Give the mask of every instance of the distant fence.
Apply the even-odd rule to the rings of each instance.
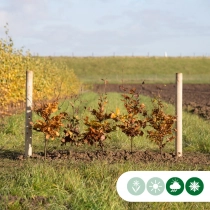
[[[202,55],[197,55],[194,53],[193,53],[190,55],[184,55],[181,53],[177,55],[171,55],[166,52],[161,55],[155,55],[151,53],[141,54],[137,54],[133,53],[125,55],[121,54],[117,54],[116,52],[113,52],[113,54],[108,55],[101,55],[93,52],[88,55],[80,55],[76,53],[72,52],[72,54],[68,56],[71,57],[102,57],[167,57],[184,57],[193,58],[197,58],[201,57],[201,58],[205,57],[206,58],[210,58],[210,54],[206,53],[205,53]],[[62,58],[62,55],[58,55],[58,57],[61,56]],[[65,57],[68,55],[63,56]],[[56,54],[53,55],[56,56]]]

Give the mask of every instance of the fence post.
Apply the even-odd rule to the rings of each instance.
[[[26,108],[25,125],[25,157],[32,156],[32,131],[30,123],[32,120],[32,101],[33,83],[33,72],[31,71],[26,71]]]
[[[176,135],[175,150],[176,156],[181,157],[182,155],[182,93],[183,89],[182,78],[182,73],[176,73],[176,117],[177,115],[176,128],[177,130]]]

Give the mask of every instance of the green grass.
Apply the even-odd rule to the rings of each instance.
[[[190,170],[194,170],[198,169],[187,166],[184,166],[180,164],[174,165],[172,164],[164,165],[156,163],[150,163],[146,165],[141,163],[137,165],[130,162],[122,164],[115,164],[109,165],[105,162],[101,162],[97,161],[89,164],[77,163],[66,161],[49,162],[35,161],[28,160],[21,164],[23,165],[15,166],[13,170],[7,171],[1,171],[0,178],[1,178],[0,189],[0,194],[5,196],[10,195],[17,196],[17,199],[24,198],[27,200],[20,206],[19,202],[12,203],[8,203],[9,209],[31,209],[53,209],[57,210],[62,209],[79,209],[83,210],[90,209],[112,210],[119,209],[123,210],[124,209],[173,209],[209,209],[210,205],[206,203],[130,203],[123,200],[119,197],[116,191],[116,182],[120,175],[126,171],[137,170],[166,170],[170,169],[179,171]],[[45,205],[38,204],[34,207],[28,198],[36,198],[39,195],[48,199]],[[0,207],[2,209],[6,204],[2,203]]]
[[[209,83],[210,71],[209,72],[210,63],[210,59],[207,57],[150,57],[82,57],[50,57],[56,61],[66,63],[69,69],[73,69],[76,75],[80,78],[82,82],[86,84],[101,83],[101,78],[107,79],[111,83],[116,83],[121,84],[123,79],[123,83],[141,83],[144,79],[148,83],[175,83],[175,73],[183,73],[183,77],[184,83],[195,83],[204,84]]]
[[[4,126],[0,126],[0,155],[1,159],[0,164],[0,209],[70,209],[77,210],[96,209],[104,210],[113,209],[127,210],[134,209],[161,209],[165,210],[172,209],[176,210],[183,209],[210,209],[210,204],[205,203],[130,203],[122,200],[118,195],[116,191],[116,181],[123,172],[134,170],[142,171],[149,170],[153,171],[166,170],[176,171],[195,170],[210,170],[210,166],[195,166],[182,163],[141,163],[136,164],[132,162],[109,164],[105,161],[95,161],[88,164],[67,160],[46,161],[31,159],[20,161],[11,160],[10,157],[17,153],[24,153],[24,122],[25,118],[24,114],[14,116],[5,118]],[[210,152],[210,145],[209,141],[210,137],[209,122],[202,119],[197,116],[184,112],[183,117],[183,152]],[[106,149],[130,149],[130,143],[126,136],[119,131],[112,134],[112,139],[105,142]],[[91,116],[87,109],[84,113],[84,106],[93,108],[97,107],[98,94],[89,92],[81,96],[82,102],[77,102],[80,107],[79,115],[81,119],[86,115]],[[158,151],[157,146],[144,137],[134,138],[134,150],[147,150]],[[124,112],[120,94],[116,93],[109,93],[108,98],[109,102],[107,107],[107,111],[114,110],[118,107]],[[42,152],[44,145],[44,139],[42,134],[33,132],[33,152]],[[77,149],[68,145],[65,147],[60,147],[60,140],[58,139],[49,143],[48,150],[58,149]],[[151,110],[151,99],[141,95],[142,102]],[[174,142],[167,144],[164,151],[169,152],[174,152]],[[63,104],[62,109],[70,113],[73,112],[67,102]],[[167,113],[174,114],[174,107],[168,104]],[[81,146],[80,150],[95,150],[98,148]],[[39,197],[46,198],[45,204],[35,200]],[[8,197],[16,196],[16,199],[12,201]],[[81,124],[81,130],[85,129],[84,124]],[[34,115],[33,120],[39,119]],[[2,199],[8,199],[7,201]]]

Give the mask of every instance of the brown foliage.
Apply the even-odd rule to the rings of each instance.
[[[148,116],[147,120],[149,123],[149,125],[154,129],[146,132],[149,134],[147,135],[151,141],[153,141],[159,146],[160,152],[161,154],[162,152],[162,148],[164,148],[166,144],[167,143],[175,139],[174,133],[176,130],[177,129],[173,128],[174,123],[176,120],[176,116],[169,115],[165,113],[164,112],[163,108],[165,107],[159,97],[155,99],[153,99],[152,102],[154,107],[150,116]]]
[[[72,114],[69,113],[66,119],[68,123],[66,125],[64,131],[63,129],[64,135],[61,140],[61,144],[62,146],[69,142],[72,145],[80,145],[80,138],[81,134],[80,131],[80,127],[79,123],[80,119],[78,115],[79,109],[80,109],[80,105],[77,105],[78,104],[77,101],[80,104],[82,104],[82,102],[79,97],[79,95],[76,95],[72,96],[70,101],[69,102],[70,105],[72,109]]]
[[[121,87],[124,92],[122,95],[122,99],[127,113],[121,115],[118,107],[115,112],[107,113],[105,108],[108,103],[107,94],[99,94],[98,105],[97,109],[90,109],[91,114],[93,115],[94,119],[90,119],[87,115],[84,119],[84,123],[87,128],[82,134],[80,131],[80,124],[79,126],[80,119],[78,116],[78,108],[75,107],[76,97],[74,103],[70,103],[73,109],[72,117],[64,111],[56,115],[50,116],[58,110],[58,99],[51,103],[45,103],[34,107],[34,111],[44,120],[39,120],[35,123],[31,123],[34,130],[45,133],[45,149],[46,147],[46,140],[60,136],[59,132],[64,120],[68,121],[63,132],[65,133],[61,141],[63,146],[68,142],[77,146],[85,143],[91,145],[98,145],[103,151],[104,147],[104,141],[108,138],[110,133],[116,130],[116,126],[120,128],[122,132],[128,136],[131,142],[131,153],[133,149],[133,138],[139,136],[143,136],[145,127],[149,125],[152,129],[147,131],[147,137],[158,145],[161,153],[166,144],[175,139],[174,133],[176,130],[173,126],[176,120],[175,116],[164,113],[164,106],[159,96],[158,98],[152,100],[153,107],[151,114],[148,113],[144,104],[140,102],[140,94],[134,89],[129,90],[123,87]],[[113,123],[113,119],[117,124]]]
[[[73,146],[73,144],[76,145],[80,145],[79,139],[80,137],[79,119],[79,118],[80,117],[76,116],[71,117],[73,118],[67,117],[68,122],[69,122],[66,126],[63,132],[64,132],[64,136],[61,141],[63,143],[60,145],[66,145],[67,142],[71,143]]]
[[[144,133],[143,130],[146,126],[146,121],[144,118],[143,120],[139,118],[139,114],[140,114],[145,117],[147,115],[147,111],[145,109],[145,105],[142,103],[140,103],[139,95],[140,94],[136,92],[136,89],[131,89],[129,90],[123,87],[120,88],[127,93],[122,94],[123,99],[122,100],[127,111],[127,115],[120,115],[117,112],[112,114],[111,117],[116,121],[121,123],[116,125],[123,131],[121,132],[125,133],[131,140],[131,151],[132,153],[132,148],[133,138],[137,136],[143,136]]]
[[[95,119],[93,120],[91,120],[86,116],[85,120],[84,118],[84,123],[87,127],[86,131],[83,134],[83,142],[89,144],[89,145],[98,144],[101,148],[103,151],[104,145],[103,141],[109,137],[108,134],[113,131],[114,131],[116,127],[111,124],[108,120],[111,119],[111,113],[107,114],[105,111],[105,107],[108,102],[107,96],[106,94],[102,94],[99,96],[98,109],[93,109],[90,111],[92,115],[93,115]]]
[[[53,138],[60,136],[59,132],[60,128],[63,124],[62,125],[62,120],[66,118],[67,114],[68,113],[62,112],[55,116],[51,117],[51,114],[57,111],[58,109],[58,103],[59,102],[55,101],[51,103],[44,103],[39,106],[40,107],[35,106],[34,111],[36,113],[41,117],[44,119],[42,120],[37,120],[37,122],[35,123],[31,122],[31,124],[33,127],[33,129],[39,132],[43,132],[45,135],[45,137],[47,140],[51,138],[53,140],[55,139]]]

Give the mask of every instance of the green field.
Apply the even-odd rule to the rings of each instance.
[[[210,203],[143,203],[130,203],[122,200],[118,195],[116,191],[116,183],[119,176],[126,171],[139,171],[143,170],[160,171],[165,170],[178,171],[199,170],[210,171],[210,165],[197,165],[181,163],[165,163],[154,162],[137,164],[131,161],[120,163],[109,164],[105,161],[94,160],[93,162],[85,163],[80,161],[66,160],[42,160],[38,159],[16,160],[12,159],[20,154],[24,154],[24,131],[25,114],[23,113],[9,117],[0,120],[0,209],[9,209],[13,210],[20,209],[50,209],[61,210],[65,209],[80,210],[92,209],[97,210],[137,210],[141,209],[162,210],[179,210],[210,209]],[[209,69],[210,65],[210,59],[199,57],[168,58],[158,57],[103,57],[99,58],[89,57],[84,58],[72,57],[51,57],[54,61],[66,63],[69,69],[73,69],[75,73],[84,84],[89,84],[102,83],[101,78],[106,79],[111,83],[140,83],[145,80],[146,83],[175,83],[175,73],[179,72],[183,73],[184,83],[197,83],[202,84],[209,83],[210,73]],[[210,137],[209,122],[189,113],[183,112],[183,154],[190,152],[210,153]],[[126,136],[119,130],[111,134],[111,139],[105,141],[105,150],[119,150],[117,149],[130,150],[130,142]],[[88,91],[80,96],[82,101],[77,103],[80,108],[78,114],[82,120],[86,116],[92,117],[86,108],[85,112],[83,107],[97,108],[98,95]],[[86,151],[101,149],[89,146],[84,146],[78,147],[67,145],[63,147],[60,146],[60,138],[48,143],[48,151],[59,150]],[[159,151],[157,145],[151,142],[145,137],[134,137],[134,150],[142,150]],[[124,108],[121,100],[121,96],[117,93],[109,93],[108,96],[109,103],[107,109],[109,111],[115,111],[117,107],[123,112]],[[44,138],[43,134],[33,131],[33,152],[38,153],[43,152],[44,146]],[[141,95],[142,102],[151,110],[151,99]],[[174,152],[174,141],[164,147],[164,152]],[[71,107],[67,101],[62,105],[62,110],[72,113]],[[174,107],[168,104],[167,113],[174,114]],[[84,131],[85,127],[81,120],[80,128]],[[33,121],[39,118],[34,114]]]
[[[195,170],[210,170],[210,166],[206,165],[193,165],[181,163],[169,163],[165,164],[156,162],[135,164],[131,160],[124,163],[109,164],[105,161],[100,161],[96,160],[89,163],[77,162],[69,160],[45,160],[47,161],[33,159],[23,160],[13,160],[10,158],[24,153],[24,122],[25,116],[23,112],[22,114],[10,117],[4,119],[0,128],[0,155],[1,159],[0,164],[0,209],[53,209],[58,210],[63,209],[84,210],[89,209],[112,210],[134,210],[145,209],[179,210],[210,209],[210,203],[130,203],[122,200],[118,195],[116,191],[116,183],[119,176],[126,171],[133,171],[149,170],[153,171],[160,170],[182,171]],[[183,152],[197,152],[210,153],[210,145],[209,140],[210,136],[209,123],[195,115],[184,112],[183,119]],[[119,131],[112,134],[112,138],[105,142],[106,149],[130,149],[130,143],[126,136]],[[82,108],[85,106],[93,108],[97,106],[98,95],[94,93],[89,92],[81,95],[82,103],[78,102],[80,108],[79,115],[81,119],[87,115],[91,117],[90,113]],[[134,150],[145,150],[158,151],[157,146],[149,141],[146,137],[139,137],[134,139]],[[68,145],[64,147],[60,147],[60,138],[50,142],[48,147],[48,151],[64,149],[77,150],[97,150],[98,148],[87,146],[82,146],[78,148]],[[107,110],[115,110],[118,106],[123,112],[123,106],[120,95],[116,93],[109,93]],[[43,151],[44,144],[43,139],[43,134],[37,133],[33,130],[33,152],[38,153]],[[142,103],[145,103],[149,110],[151,109],[151,103],[150,98],[141,96]],[[170,142],[163,151],[167,152],[174,152],[174,142]],[[72,110],[66,101],[61,108],[71,114]],[[174,107],[168,104],[167,113],[174,114]],[[85,129],[85,125],[81,123],[81,129]],[[34,114],[33,120],[39,119]]]
[[[194,83],[201,84],[205,84],[210,82],[210,58],[206,57],[140,57],[52,57],[49,59],[54,59],[55,61],[62,62],[66,63],[69,69],[73,69],[76,75],[80,78],[83,83],[101,83],[101,78],[106,79],[111,83],[115,83],[119,84],[123,82],[124,83],[140,83],[145,80],[147,84],[148,83],[175,83],[175,73],[183,73],[183,83],[194,84]]]

